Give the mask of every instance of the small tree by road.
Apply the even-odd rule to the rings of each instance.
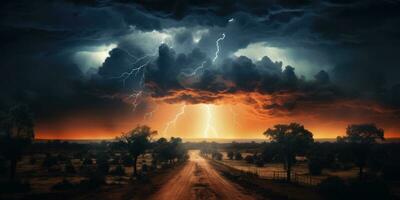
[[[270,128],[264,132],[264,135],[270,139],[271,143],[275,143],[279,148],[280,152],[284,159],[287,171],[287,181],[291,181],[291,169],[294,161],[297,154],[305,153],[306,150],[311,146],[314,141],[313,138],[313,134],[308,130],[303,127],[305,126],[295,123],[289,124],[280,124],[276,125],[272,128]]]
[[[132,175],[137,176],[137,160],[139,156],[145,153],[147,149],[151,148],[151,140],[152,136],[156,135],[158,131],[153,131],[150,127],[146,126],[139,126],[126,133],[123,133],[121,137],[117,137],[117,147],[120,148],[126,149],[132,157],[133,159],[133,164],[134,170]]]

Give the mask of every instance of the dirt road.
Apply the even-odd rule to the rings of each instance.
[[[175,175],[152,196],[149,198],[152,200],[206,200],[220,199],[233,200],[242,200],[255,199],[255,198],[246,193],[241,187],[231,182],[223,177],[214,169],[210,165],[207,160],[199,156],[197,152],[190,152],[190,159],[178,174]]]

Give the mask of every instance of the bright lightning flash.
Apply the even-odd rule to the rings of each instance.
[[[186,105],[185,104],[181,107],[180,112],[178,112],[172,120],[167,123],[164,129],[163,133],[164,137],[170,127],[172,125],[176,126],[176,123],[180,116],[184,114],[185,112]]]
[[[218,134],[215,128],[212,123],[213,119],[212,113],[212,109],[210,105],[205,105],[206,115],[207,113],[207,118],[205,128],[203,135],[206,138],[210,137],[209,132],[212,131],[214,137],[217,138],[218,136]]]

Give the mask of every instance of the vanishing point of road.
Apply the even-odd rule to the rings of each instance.
[[[199,156],[198,152],[191,151],[189,152],[190,158],[183,168],[176,174],[153,195],[149,198],[152,200],[211,200],[217,199],[226,200],[250,200],[255,199],[240,186],[228,180],[222,176],[209,164],[207,160]]]

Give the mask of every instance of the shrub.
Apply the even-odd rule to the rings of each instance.
[[[112,175],[121,176],[125,175],[126,174],[125,169],[122,165],[117,165],[115,168],[115,169],[110,172]]]
[[[213,152],[212,157],[213,159],[218,160],[222,160],[223,155],[221,153],[217,152]]]
[[[310,174],[313,175],[320,175],[322,172],[323,167],[323,163],[318,159],[310,159],[308,162],[308,169]]]
[[[54,185],[53,185],[51,189],[54,190],[69,190],[74,189],[75,185],[74,187],[74,184],[73,184],[66,179],[64,178],[61,182],[57,183]]]
[[[65,166],[65,172],[68,173],[72,174],[76,173],[76,170],[71,161],[68,161]]]
[[[102,173],[105,174],[107,174],[109,170],[110,167],[107,160],[102,158],[100,160],[99,158],[96,162],[97,166],[97,170]]]
[[[264,159],[260,156],[259,155],[255,161],[256,166],[258,167],[262,167],[266,164],[265,163]]]
[[[231,160],[233,160],[234,154],[234,152],[230,151],[227,153],[227,157]]]
[[[235,160],[242,160],[243,158],[240,152],[237,152],[235,155]]]
[[[145,162],[143,165],[142,163],[142,169],[141,167],[142,172],[148,172],[148,166]]]
[[[86,157],[83,162],[82,164],[85,165],[93,165],[94,164],[92,159],[90,157]]]
[[[245,161],[248,163],[254,163],[254,157],[250,155],[248,155],[245,157]]]
[[[122,159],[123,165],[127,166],[131,166],[135,163],[133,163],[133,158],[132,157],[128,155],[124,155]]]
[[[44,167],[48,169],[49,169],[58,164],[58,161],[57,157],[55,157],[51,155],[48,154],[48,156],[47,154],[42,164],[43,166]]]
[[[335,177],[329,177],[324,180],[318,185],[318,189],[319,193],[327,199],[340,199],[345,198],[345,196],[347,193],[347,187],[345,183],[341,178],[337,177],[333,176]]]
[[[105,184],[105,176],[99,173],[92,173],[88,179],[82,180],[79,184],[79,189],[84,190],[90,190],[98,188],[102,185]]]

